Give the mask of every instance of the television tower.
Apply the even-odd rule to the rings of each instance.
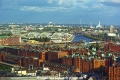
[[[81,17],[80,19],[80,28],[81,26]]]

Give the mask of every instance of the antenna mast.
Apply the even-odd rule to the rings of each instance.
[[[81,26],[81,14],[80,16],[80,28]]]

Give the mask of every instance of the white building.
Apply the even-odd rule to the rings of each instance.
[[[97,28],[102,28],[101,23],[100,25],[100,20],[99,23],[96,27]]]
[[[95,27],[92,26],[92,22],[90,25],[91,30],[93,28]]]
[[[116,37],[116,34],[114,33],[107,33],[107,36]]]
[[[46,38],[44,37],[50,38],[52,34],[53,33],[46,32],[41,33],[39,36],[39,37],[44,38],[42,37]]]
[[[30,32],[27,34],[27,38],[37,38],[40,34],[41,33],[35,32]]]

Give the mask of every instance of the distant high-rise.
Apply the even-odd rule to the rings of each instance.
[[[112,24],[110,27],[110,32],[113,33],[114,31],[114,26]]]
[[[90,28],[95,28],[92,26],[92,22],[90,25]]]
[[[100,26],[100,20],[98,24],[96,27],[97,28],[102,28],[101,24]]]

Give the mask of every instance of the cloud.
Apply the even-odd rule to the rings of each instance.
[[[120,0],[112,0],[112,2],[116,3],[120,3]]]
[[[51,4],[55,1],[52,0],[48,0],[48,3]]]
[[[96,0],[98,1],[94,0],[38,0],[34,1],[30,0],[18,1],[20,0],[14,0],[14,2],[10,4],[14,4],[12,5],[11,5],[6,2],[3,3],[7,4],[2,7],[1,8],[1,9],[8,10],[17,10],[24,11],[43,12],[50,12],[48,11],[53,12],[53,11],[56,12],[54,11],[65,12],[71,12],[76,11],[83,12],[83,13],[88,11],[89,9],[92,13],[93,12],[99,11],[105,13],[103,12],[111,12],[113,10],[117,8],[115,7],[110,7],[108,6],[120,6],[119,4],[120,0]],[[109,9],[109,8],[112,10],[110,11],[108,11]],[[119,11],[120,11],[120,10],[117,11],[116,12],[114,11],[116,13]],[[11,1],[13,0],[9,0]],[[116,5],[117,4],[119,5]]]
[[[42,6],[23,6],[18,10],[25,11],[29,11],[42,12],[54,11],[67,12],[72,10],[81,9],[79,8],[84,9],[88,9],[88,5],[87,7],[84,3],[87,1],[85,0],[48,0],[48,4],[50,5]]]
[[[88,0],[48,0],[48,3],[51,4],[55,2],[56,3],[59,5],[64,5],[69,6],[72,5],[70,6],[75,6],[80,3],[86,2]]]
[[[58,5],[63,5],[67,6],[72,5],[76,5],[77,0],[48,0],[48,3],[51,4],[56,3]]]
[[[107,7],[102,4],[94,4],[92,7],[92,9],[106,9]]]
[[[109,2],[116,3],[120,3],[120,0],[99,0],[97,1],[104,2]]]
[[[22,11],[31,11],[40,12],[44,12],[55,11],[59,11],[63,12],[64,11],[68,11],[72,9],[72,8],[59,7],[43,7],[31,6],[24,6],[19,9]]]
[[[80,4],[79,6],[84,9],[91,9],[89,7],[83,4]]]
[[[76,5],[76,0],[58,0],[58,4],[61,5]]]
[[[113,6],[120,7],[120,0],[98,0],[98,1],[107,6]]]
[[[86,0],[48,0],[49,5],[50,4],[55,4],[53,3],[57,4],[54,6],[59,7],[58,6],[70,7],[74,8],[75,10],[78,9],[76,10],[81,9],[89,9],[89,7],[85,4],[90,1]],[[56,5],[57,5],[57,6],[56,6]]]

